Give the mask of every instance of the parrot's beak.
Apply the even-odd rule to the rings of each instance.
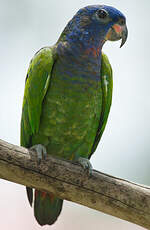
[[[128,35],[128,30],[126,25],[124,24],[125,25],[121,25],[118,23],[119,24],[114,24],[109,30],[106,36],[106,40],[115,41],[122,39],[121,43],[120,48],[124,45],[127,39]]]

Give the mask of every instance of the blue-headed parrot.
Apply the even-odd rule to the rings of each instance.
[[[53,155],[65,159],[78,162],[91,173],[91,165],[89,160],[96,149],[105,128],[112,100],[112,89],[113,85],[112,78],[112,69],[107,57],[102,51],[102,47],[107,40],[113,41],[122,40],[121,45],[122,47],[126,41],[128,32],[127,29],[125,16],[118,10],[110,6],[102,5],[90,5],[79,10],[66,26],[55,45],[45,47],[39,50],[31,60],[27,74],[26,79],[21,122],[21,145],[25,147],[34,149],[37,153],[38,160],[47,155]],[[50,225],[54,223],[61,212],[63,201],[54,194],[36,190],[33,192],[32,188],[27,188],[27,193],[30,204],[32,205],[34,195],[34,214],[36,219],[40,225]]]

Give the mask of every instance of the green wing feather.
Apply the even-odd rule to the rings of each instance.
[[[25,90],[24,95],[22,112],[21,125],[21,145],[25,147],[29,147],[32,145],[31,141],[32,135],[38,132],[40,123],[40,119],[42,108],[42,103],[45,95],[47,91],[48,86],[50,82],[51,73],[54,62],[53,48],[49,47],[45,47],[38,51],[33,58],[30,63],[26,79]]]
[[[50,82],[51,73],[54,62],[53,48],[49,47],[45,47],[38,51],[33,58],[30,63],[26,79],[25,90],[24,95],[22,112],[21,125],[21,145],[28,148],[32,146],[32,135],[33,135],[38,132],[39,127],[40,123],[40,119],[42,107],[42,103]],[[27,194],[30,205],[32,206],[33,198],[33,192],[31,188],[27,187]]]
[[[111,105],[112,99],[113,81],[112,70],[111,66],[107,57],[104,53],[102,53],[101,70],[100,76],[102,80],[102,110],[100,118],[99,126],[98,129],[93,146],[92,147],[91,153],[89,157],[90,158],[92,154],[93,154],[96,149],[99,142],[104,131],[107,121]]]
[[[43,100],[47,92],[48,87],[50,83],[51,75],[55,60],[55,56],[52,48],[47,47],[42,49],[37,53],[35,55],[31,61],[28,71],[26,79],[25,91],[24,95],[23,104],[21,124],[21,145],[25,147],[32,147],[32,136],[39,132],[40,120],[42,109]],[[61,211],[62,207],[63,200],[56,197],[52,194],[47,194],[44,192],[35,190],[34,209],[34,213],[35,217],[40,225],[51,224],[55,222]],[[26,187],[27,195],[30,204],[32,207],[33,199],[33,191],[31,187]]]

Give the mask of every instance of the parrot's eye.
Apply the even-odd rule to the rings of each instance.
[[[108,15],[107,11],[103,9],[100,9],[97,13],[98,17],[101,19],[105,19]]]

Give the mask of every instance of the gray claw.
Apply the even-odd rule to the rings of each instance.
[[[40,144],[36,144],[38,145],[35,145],[30,148],[31,150],[35,150],[37,154],[37,159],[39,164],[41,161],[41,160],[46,158],[47,154],[46,148],[42,145]]]
[[[89,160],[85,158],[81,157],[79,157],[77,161],[84,169],[85,170],[87,170],[89,175],[93,174],[92,173],[92,166]]]

